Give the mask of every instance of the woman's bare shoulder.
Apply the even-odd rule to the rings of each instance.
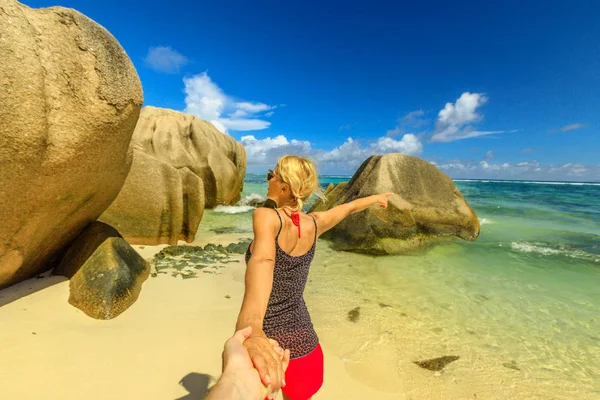
[[[267,208],[256,208],[253,213],[253,224],[256,230],[257,225],[264,227],[273,228],[277,228],[278,230],[280,224],[277,211],[273,209]]]
[[[265,220],[274,218],[277,219],[277,211],[273,209],[269,208],[259,207],[260,208],[256,208],[253,212],[253,218],[257,218]]]

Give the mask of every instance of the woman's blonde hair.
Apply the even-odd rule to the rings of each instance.
[[[280,158],[277,163],[276,169],[281,180],[289,185],[293,196],[296,201],[296,210],[301,211],[304,203],[312,194],[316,194],[318,197],[323,198],[323,192],[320,187],[318,180],[318,175],[315,167],[312,161],[307,158],[293,155],[285,155]]]

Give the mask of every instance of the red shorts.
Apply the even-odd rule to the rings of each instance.
[[[316,394],[323,384],[324,368],[324,360],[321,346],[318,344],[316,348],[311,352],[303,357],[297,358],[291,360],[285,373],[286,386],[281,388],[282,392],[292,400],[306,400]]]

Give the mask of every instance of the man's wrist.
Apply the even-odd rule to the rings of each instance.
[[[217,385],[230,388],[232,393],[242,393],[245,395],[243,400],[247,398],[255,398],[261,397],[260,389],[250,386],[249,388],[246,384],[248,380],[248,375],[239,370],[228,368],[226,368],[223,373]],[[266,397],[267,389],[265,386],[262,392],[266,394],[262,398]],[[255,379],[261,380],[260,379],[257,373]]]

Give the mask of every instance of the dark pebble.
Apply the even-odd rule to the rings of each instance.
[[[362,307],[357,307],[352,310],[348,312],[348,316],[347,317],[349,321],[353,322],[357,322],[359,318],[360,314],[360,308]]]
[[[431,371],[440,371],[444,369],[446,365],[459,359],[459,356],[445,356],[437,358],[421,361],[413,362],[422,368],[427,369]]]
[[[515,361],[511,361],[510,363],[504,363],[502,364],[504,367],[518,371],[520,371],[520,368],[517,366]]]

